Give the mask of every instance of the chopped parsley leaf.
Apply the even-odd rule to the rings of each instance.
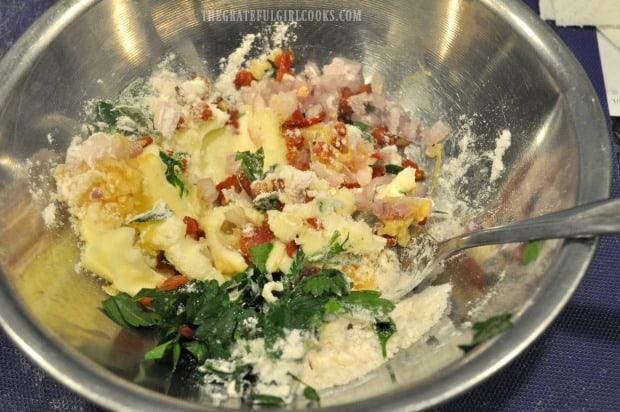
[[[254,154],[249,151],[237,152],[234,160],[241,161],[241,169],[250,181],[261,180],[264,176],[263,170],[264,166],[264,151],[261,146]]]
[[[266,263],[273,246],[270,242],[249,248],[254,264],[221,285],[215,280],[202,281],[192,280],[175,290],[143,289],[133,297],[123,293],[109,298],[103,302],[103,311],[116,323],[129,328],[155,328],[159,333],[159,344],[144,355],[145,360],[160,362],[168,368],[168,379],[172,377],[182,357],[189,356],[197,366],[204,366],[201,373],[218,375],[213,384],[234,383],[243,393],[243,398],[252,404],[279,405],[281,401],[274,397],[254,392],[252,366],[234,357],[235,343],[264,338],[265,352],[275,359],[282,355],[281,343],[290,330],[300,330],[303,335],[316,338],[327,314],[347,314],[373,323],[385,357],[385,344],[397,329],[389,316],[395,305],[375,291],[352,291],[349,282],[340,270],[332,268],[322,269],[310,276],[304,275],[304,269],[308,261],[301,250],[297,251],[289,273],[267,273]],[[270,281],[282,281],[283,288],[274,302],[267,302],[262,295],[263,288]],[[234,372],[218,372],[212,362],[231,362],[237,365]],[[319,395],[313,388],[305,387],[304,395],[309,401],[319,402]],[[339,233],[332,237],[331,253],[344,251],[343,243],[336,243]]]
[[[542,244],[542,240],[536,240],[534,241],[530,241],[525,244],[524,250],[521,262],[524,266],[537,260],[540,254]]]
[[[393,174],[395,175],[399,173],[403,170],[404,170],[404,167],[396,164],[387,164],[386,163],[385,168],[386,173]]]
[[[513,314],[505,313],[500,315],[491,317],[484,321],[474,323],[472,327],[474,331],[474,336],[472,342],[466,345],[458,345],[463,351],[468,352],[476,347],[480,344],[498,335],[512,327],[512,323],[510,319]]]
[[[166,167],[165,176],[167,181],[175,187],[178,188],[179,193],[179,197],[182,197],[185,192],[185,185],[183,181],[178,175],[184,170],[184,162],[185,154],[181,153],[175,153],[170,155],[163,151],[159,151],[159,156],[162,161]]]

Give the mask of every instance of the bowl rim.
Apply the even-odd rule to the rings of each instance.
[[[456,367],[449,367],[436,375],[435,379],[352,404],[323,408],[327,410],[373,410],[402,408],[419,410],[431,407],[452,399],[479,384],[511,362],[542,334],[564,308],[585,274],[599,242],[596,238],[588,240],[567,240],[561,249],[559,263],[552,267],[545,287],[537,292],[537,312],[529,311],[527,316],[519,317],[513,328],[483,347],[464,357]],[[4,270],[0,267],[0,301],[4,302],[0,309],[0,324],[12,340],[36,363],[65,386],[104,408],[116,410],[210,410],[203,405],[195,405],[131,384],[88,358],[60,345],[59,341],[37,324],[15,297]],[[587,144],[601,150],[580,150],[581,166],[596,164],[601,173],[580,168],[580,182],[576,199],[577,204],[609,197],[611,181],[611,151],[608,128],[600,101],[587,75],[573,54],[554,31],[520,0],[480,0],[485,7],[509,22],[520,34],[533,40],[532,46],[543,58],[547,68],[559,79],[573,118],[577,136],[592,136]],[[54,5],[30,26],[0,61],[0,73],[9,73],[4,82],[0,82],[0,106],[5,101],[12,87],[27,71],[43,50],[75,19],[97,4],[100,0],[62,0]]]

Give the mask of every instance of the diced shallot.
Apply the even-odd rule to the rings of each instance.
[[[439,120],[430,127],[422,129],[420,133],[421,141],[425,144],[429,145],[434,145],[440,143],[446,139],[447,139],[451,132],[451,129],[449,125],[443,121]]]
[[[92,168],[99,159],[110,158],[121,160],[132,158],[136,156],[142,152],[142,148],[139,143],[122,135],[99,132],[92,135],[86,140],[79,144],[73,144],[67,149],[66,166],[75,166],[83,162],[87,163]]]
[[[209,204],[215,202],[218,197],[218,193],[215,182],[210,178],[201,178],[196,183],[202,194],[202,199]]]
[[[172,136],[175,131],[176,130],[183,113],[182,108],[179,104],[163,100],[158,100],[153,106],[154,126],[165,136]]]

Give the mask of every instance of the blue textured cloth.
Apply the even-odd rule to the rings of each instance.
[[[602,238],[600,246],[584,280],[567,306],[547,331],[521,355],[501,371],[474,389],[437,408],[438,412],[463,411],[611,411],[620,409],[620,277],[617,269],[620,265],[620,236]],[[0,411],[99,411],[96,406],[65,388],[35,365],[0,330]],[[55,1],[52,0],[0,0],[0,56],[4,53],[24,30]],[[594,28],[554,28],[586,69],[606,111],[604,85]],[[618,163],[614,157],[612,196],[619,196]],[[525,0],[537,12],[538,0]]]

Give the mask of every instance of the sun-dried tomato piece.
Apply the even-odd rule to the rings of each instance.
[[[187,283],[191,279],[184,275],[173,275],[162,282],[157,288],[158,290],[163,291],[169,291],[177,289]]]
[[[238,179],[236,175],[232,175],[217,184],[216,185],[216,189],[218,193],[218,196],[216,200],[219,204],[223,204],[224,200],[223,189],[233,189],[237,192],[240,192],[242,190]]]
[[[306,222],[312,227],[317,230],[321,230],[324,229],[324,226],[322,222],[319,218],[315,217],[311,217],[307,219],[306,218]]]
[[[286,251],[287,255],[291,258],[294,258],[298,249],[298,246],[294,240],[292,240],[286,244]]]
[[[178,327],[177,331],[179,335],[185,338],[189,339],[193,339],[195,335],[195,333],[194,329],[190,326],[186,324],[182,324]]]
[[[277,68],[275,79],[278,81],[282,80],[285,74],[293,74],[291,69],[294,63],[295,59],[293,52],[289,49],[285,49],[283,52],[274,59],[274,64]]]
[[[251,72],[247,70],[241,69],[236,75],[234,81],[235,88],[238,90],[243,87],[247,87],[251,85],[252,80],[254,80],[254,78]]]
[[[418,181],[425,180],[425,172],[421,169],[417,163],[409,159],[405,159],[402,163],[403,168],[404,167],[408,167],[416,169],[415,170],[415,180]]]
[[[153,139],[151,136],[146,136],[142,138],[137,140],[136,142],[143,148],[145,148],[152,144],[154,140]]]
[[[250,264],[252,259],[251,260],[250,248],[265,243],[273,241],[275,238],[275,234],[271,230],[265,221],[261,226],[255,228],[251,236],[247,237],[242,236],[240,240],[240,250],[242,254]]]
[[[315,124],[317,124],[324,120],[326,115],[325,112],[320,112],[317,116],[307,119],[304,114],[298,109],[293,112],[289,118],[282,123],[282,128],[283,130],[309,127]]]
[[[186,226],[186,236],[187,236],[195,240],[198,240],[205,237],[205,231],[200,228],[197,220],[189,216],[186,216],[182,219]]]

